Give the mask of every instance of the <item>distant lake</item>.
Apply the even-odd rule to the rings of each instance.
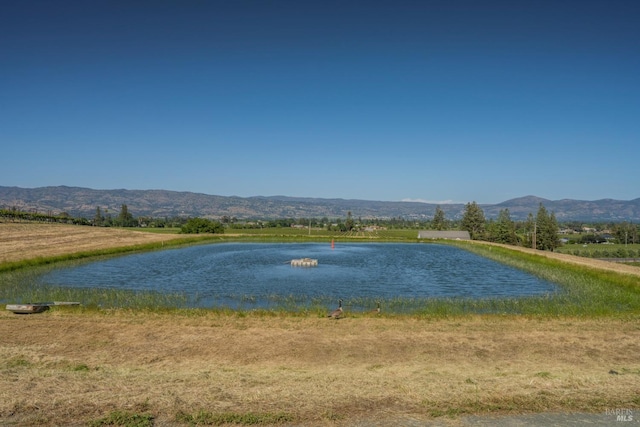
[[[237,307],[246,304],[247,299],[256,307],[268,307],[274,298],[294,297],[303,304],[315,298],[343,299],[358,298],[424,298],[447,297],[477,298],[530,296],[557,292],[557,286],[527,273],[451,246],[435,244],[353,243],[337,243],[332,250],[330,243],[220,243],[130,255],[94,262],[71,268],[56,269],[39,278],[46,285],[80,288],[120,289],[185,294],[191,307]],[[291,267],[290,260],[305,257],[318,259],[318,267]]]

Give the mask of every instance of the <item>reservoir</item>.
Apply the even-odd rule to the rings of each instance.
[[[454,247],[438,244],[392,243],[337,243],[333,249],[329,243],[220,243],[129,255],[93,262],[74,267],[55,269],[40,277],[41,284],[61,287],[129,290],[184,294],[189,307],[244,307],[248,304],[257,307],[269,307],[276,301],[289,298],[302,306],[315,299],[330,301],[357,299],[384,299],[405,298],[409,299],[444,298],[512,298],[541,295],[557,292],[557,285],[538,278],[530,274]],[[318,261],[316,267],[295,267],[290,264],[292,259],[310,258]]]

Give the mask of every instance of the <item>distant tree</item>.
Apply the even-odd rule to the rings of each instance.
[[[136,220],[134,219],[132,214],[128,210],[126,203],[121,206],[121,210],[116,221],[116,224],[122,227],[134,227],[138,225]]]
[[[138,226],[143,227],[154,227],[155,223],[153,217],[149,216],[141,216],[137,218],[137,222]]]
[[[436,206],[434,217],[432,223],[432,228],[435,230],[444,230],[447,228],[446,225],[446,220],[444,211],[439,207],[441,206]]]
[[[461,224],[462,230],[468,231],[472,239],[477,240],[483,237],[485,230],[485,224],[486,222],[483,210],[479,207],[475,201],[466,204]]]
[[[353,219],[351,211],[348,211],[347,213],[347,217],[345,223],[344,222],[345,231],[351,231],[354,227],[355,224]]]
[[[510,214],[508,209],[504,209],[499,212],[497,220],[491,224],[490,236],[490,240],[499,243],[514,245],[517,244],[518,240],[516,234],[514,222],[510,219]]]
[[[104,217],[101,212],[99,205],[97,208],[96,206],[96,212],[94,217],[93,224],[96,226],[102,226],[104,222]]]
[[[634,244],[638,242],[638,227],[635,225],[628,222],[625,222],[613,225],[612,232],[616,239],[619,244]]]
[[[524,240],[524,244],[526,247],[530,247],[535,249],[536,246],[535,237],[536,230],[535,219],[531,211],[528,215],[527,219],[524,223],[524,229],[525,235]]]
[[[206,219],[202,218],[193,218],[188,220],[186,224],[181,227],[181,233],[190,234],[210,233],[215,234],[220,234],[224,233],[224,229],[223,225],[219,222]]]
[[[545,207],[541,203],[536,216],[536,230],[535,232],[536,248],[542,250],[554,251],[560,244],[560,242],[558,237],[559,227],[554,213],[549,214]]]

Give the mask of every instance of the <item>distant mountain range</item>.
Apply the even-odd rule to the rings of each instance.
[[[443,210],[447,219],[459,219],[463,215],[465,204],[444,204],[440,205],[417,202],[392,202],[349,199],[327,199],[278,196],[232,197],[162,190],[98,190],[86,188],[59,186],[32,188],[6,187],[0,185],[0,208],[14,208],[24,211],[58,214],[65,212],[72,216],[91,219],[99,206],[102,212],[116,216],[124,203],[134,217],[147,216],[158,218],[181,216],[217,219],[226,216],[244,219],[309,218],[345,218],[350,211],[354,218],[400,218],[421,220],[433,218],[437,205]],[[494,204],[479,204],[487,218],[496,218],[500,210],[508,209],[513,220],[526,220],[529,213],[536,214],[541,203],[550,212],[554,213],[558,221],[611,222],[640,221],[640,198],[629,201],[607,199],[591,201],[565,199],[553,201],[533,196],[526,196]]]

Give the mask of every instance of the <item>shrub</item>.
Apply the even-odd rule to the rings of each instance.
[[[219,222],[206,219],[202,218],[191,218],[181,229],[181,233],[190,234],[210,233],[215,234],[219,234],[224,233],[223,225]]]

